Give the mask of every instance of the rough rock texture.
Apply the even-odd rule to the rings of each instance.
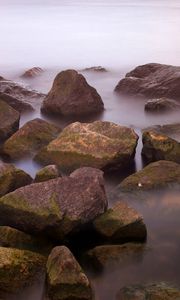
[[[171,184],[176,183],[180,184],[180,165],[176,163],[169,161],[158,161],[153,163],[152,163],[147,166],[143,169],[129,176],[122,181],[118,187],[119,189],[123,191],[144,190],[148,190],[162,187],[166,187]]]
[[[33,67],[33,68],[26,70],[22,76],[20,77],[28,79],[37,77],[38,76],[42,74],[43,73],[43,69],[39,67]]]
[[[179,163],[180,163],[180,143],[173,139],[163,134],[158,133],[155,131],[144,131],[143,133],[142,142],[143,140],[143,145],[142,154],[146,161],[151,162],[161,160],[166,160],[173,161]]]
[[[146,97],[150,97],[154,98],[165,97],[175,99],[180,99],[180,66],[175,66],[153,63],[149,63],[151,64],[147,64],[140,66],[136,67],[135,69],[125,75],[127,76],[119,82],[115,89],[116,93],[117,92],[133,95],[142,95]]]
[[[118,202],[110,209],[109,209],[103,214],[95,219],[95,221],[93,222],[95,230],[106,240],[110,241],[117,242],[125,240],[129,241],[130,240],[142,240],[146,238],[146,227],[143,221],[142,217],[137,211],[130,207],[124,202]]]
[[[1,142],[10,137],[13,133],[17,131],[19,127],[20,114],[14,109],[3,101],[0,100],[0,142]]]
[[[0,290],[10,293],[13,292],[19,292],[20,289],[31,284],[32,282],[37,280],[40,275],[44,270],[46,261],[45,257],[39,254],[31,252],[26,250],[22,250],[10,248],[6,248],[0,247]]]
[[[180,142],[180,123],[171,123],[173,124],[160,125],[156,125],[143,129],[143,133],[145,131],[156,131],[157,133],[164,134],[177,141]]]
[[[107,201],[104,188],[102,184],[102,172],[97,169],[96,174],[90,170],[89,171],[89,176],[81,176],[65,177],[54,179],[40,183],[35,183],[19,189],[0,198],[0,224],[3,225],[14,227],[20,230],[31,233],[41,233],[45,235],[51,236],[56,239],[62,239],[70,233],[73,233],[85,228],[85,225],[92,221],[106,210],[107,206]],[[91,171],[93,176],[90,176]]]
[[[12,158],[20,158],[31,154],[32,155],[34,154],[44,146],[57,137],[61,130],[54,125],[38,118],[28,122],[22,127],[4,143],[3,148],[3,152],[7,155]]]
[[[154,99],[148,100],[145,105],[145,111],[150,112],[158,112],[171,111],[175,110],[180,109],[180,105],[177,101],[163,97],[164,98]]]
[[[35,177],[34,182],[41,182],[56,178],[61,177],[61,174],[59,168],[55,165],[49,165],[41,169],[37,172]]]
[[[15,167],[14,165],[10,164],[4,163],[0,161],[0,196],[2,196],[18,188],[32,183],[32,179],[31,176],[22,170]]]
[[[0,92],[0,99],[7,103],[10,106],[20,113],[25,112],[33,111],[34,110],[33,106],[26,102],[24,102],[8,94]]]
[[[121,289],[117,295],[116,299],[119,300],[179,300],[180,298],[180,288],[175,287],[169,284],[162,282],[158,283],[154,283],[152,284],[140,285],[128,286]]]
[[[137,143],[138,137],[133,129],[122,126],[109,122],[96,121],[92,123],[83,123],[75,122],[66,127],[59,136],[46,147],[36,156],[36,160],[42,163],[54,163],[58,165],[63,169],[68,169],[73,170],[79,167],[88,166],[102,169],[109,168],[118,168],[126,166],[133,160]]]
[[[42,107],[42,111],[48,113],[53,113],[65,115],[65,116],[70,115],[84,115],[92,113],[96,113],[100,112],[104,109],[104,105],[100,96],[94,88],[89,85],[83,75],[79,74],[74,70],[67,70],[59,73],[56,77],[53,84],[52,88],[43,102]]]
[[[93,295],[89,280],[84,273],[82,269],[68,248],[64,246],[60,246],[54,248],[49,256],[47,263],[47,291],[48,295],[51,300],[84,300],[89,299],[87,300],[93,299]]]

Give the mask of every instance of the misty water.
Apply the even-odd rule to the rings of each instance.
[[[144,100],[118,96],[113,91],[119,80],[129,71],[138,65],[153,62],[176,65],[180,65],[180,40],[179,36],[180,20],[180,0],[100,0],[94,1],[84,0],[0,0],[0,75],[18,82],[31,89],[47,93],[51,87],[55,75],[62,70],[69,68],[79,70],[100,64],[109,71],[104,73],[82,72],[89,84],[96,88],[103,100],[105,105],[104,113],[93,118],[82,119],[82,121],[105,120],[134,128],[141,138],[142,128],[153,125],[174,123],[180,120],[180,112],[174,112],[163,114],[148,114],[144,112]],[[141,213],[147,226],[148,233],[147,244],[148,250],[142,254],[142,259],[135,261],[131,261],[125,265],[108,266],[103,273],[98,274],[87,271],[94,287],[96,299],[103,300],[115,299],[116,292],[124,285],[152,281],[167,281],[180,284],[180,261],[179,257],[180,249],[180,197],[177,191],[165,192],[146,195],[146,199],[132,200],[128,199],[129,203]],[[106,176],[106,186],[108,194],[112,196],[112,190],[124,177],[143,167],[141,156],[141,139],[139,139],[134,168],[129,170]],[[36,117],[41,117],[63,127],[77,119],[52,118],[41,115],[38,103],[35,112],[21,116],[21,126],[28,121]],[[27,289],[23,294],[12,298],[20,300],[42,300],[43,284]],[[34,66],[42,67],[46,71],[37,78],[30,80],[23,80],[20,76],[25,70]],[[30,159],[14,162],[18,166],[25,170],[33,176],[40,167]],[[110,206],[119,199],[110,197]]]

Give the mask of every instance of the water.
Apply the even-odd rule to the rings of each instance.
[[[179,37],[180,19],[180,0],[174,0],[116,0],[112,1],[104,0],[93,1],[71,0],[62,1],[52,0],[0,0],[0,75],[17,81],[29,87],[45,93],[49,90],[56,74],[63,69],[74,68],[78,70],[96,65],[101,65],[107,68],[108,73],[100,73],[82,72],[89,84],[95,87],[101,96],[105,104],[105,112],[94,119],[106,120],[131,127],[141,136],[141,129],[156,124],[166,124],[179,121],[179,112],[155,115],[144,113],[144,99],[131,99],[117,96],[113,92],[114,88],[120,79],[129,71],[137,65],[152,62],[180,65],[180,41]],[[179,254],[180,250],[180,221],[179,217],[180,209],[180,201],[179,194],[175,192],[146,196],[146,200],[130,201],[130,204],[143,214],[148,231],[148,237],[147,244],[150,250],[142,255],[142,259],[137,262],[130,263],[125,266],[110,266],[104,270],[103,274],[89,274],[96,292],[96,299],[114,299],[118,289],[124,285],[154,280],[167,280],[180,284]],[[140,138],[138,146],[134,168],[128,169],[126,173],[117,173],[106,176],[106,186],[109,195],[122,178],[143,167],[140,154],[142,145]],[[39,106],[36,111],[22,116],[21,121],[21,126],[28,121],[36,117],[41,117],[63,127],[75,120],[59,118],[54,119],[40,115]],[[34,66],[43,67],[45,71],[38,79],[23,80],[19,77],[25,70]],[[18,299],[22,300],[27,299],[42,300],[42,285],[26,291]],[[17,166],[22,168],[33,176],[40,167],[30,159],[16,162]],[[87,118],[82,121],[94,121]],[[111,206],[116,198],[110,201]]]

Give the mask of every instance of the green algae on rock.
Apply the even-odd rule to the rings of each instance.
[[[112,168],[120,168],[129,165],[133,160],[137,143],[138,137],[133,129],[118,125],[110,122],[96,121],[92,123],[85,123],[75,122],[66,127],[59,136],[37,154],[35,159],[40,162],[45,164],[50,163],[55,163],[63,170],[73,170],[79,167],[87,166],[101,169]]]
[[[1,142],[7,139],[14,133],[18,130],[19,126],[20,116],[19,112],[18,112],[10,106],[0,99],[0,142]]]
[[[47,292],[49,299],[54,300],[89,300],[93,299],[93,294],[91,286],[89,281],[78,262],[77,262],[75,258],[68,248],[64,246],[59,246],[54,248],[48,258],[47,265]]]
[[[49,165],[47,166],[46,166],[38,171],[35,176],[34,182],[41,182],[56,178],[61,177],[61,174],[59,168],[55,165]]]

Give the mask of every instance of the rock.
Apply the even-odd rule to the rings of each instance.
[[[128,264],[129,262],[131,263],[137,261],[141,261],[145,250],[145,245],[140,243],[124,243],[126,244],[118,245],[107,245],[97,246],[86,253],[86,257],[93,266],[97,269],[101,270],[109,265],[116,264],[120,265],[121,267]]]
[[[93,171],[89,170],[89,176],[78,176],[57,178],[44,182],[36,183],[20,188],[13,192],[8,194],[0,199],[0,225],[13,227],[28,233],[40,234],[50,236],[56,240],[63,239],[72,233],[75,233],[85,229],[87,225],[106,210],[107,206],[107,202],[104,185],[100,184],[102,177],[102,172],[98,169],[95,177]]]
[[[0,142],[1,142],[10,137],[13,133],[17,131],[19,127],[20,114],[15,110],[3,101],[0,100]]]
[[[180,123],[174,123],[170,124],[162,125],[157,125],[145,128],[144,130],[143,128],[143,132],[146,131],[156,131],[157,133],[164,134],[177,141],[180,142]]]
[[[180,67],[168,65],[153,63],[149,63],[151,64],[147,64],[140,66],[136,67],[135,69],[125,75],[127,76],[119,82],[115,89],[116,92],[123,93],[130,95],[142,95],[146,97],[157,98],[161,97],[165,97],[175,99],[180,99]]]
[[[27,79],[34,78],[42,74],[43,73],[43,69],[39,67],[34,67],[30,69],[29,69],[26,71],[24,73],[21,77]]]
[[[48,295],[50,300],[84,300],[88,300],[93,299],[93,293],[89,281],[78,262],[77,262],[75,258],[68,248],[64,246],[60,246],[54,248],[49,256],[47,263],[47,289]]]
[[[10,164],[4,163],[0,161],[0,197],[18,188],[32,183],[32,179],[31,176],[22,170],[15,167],[14,165]]]
[[[116,299],[119,300],[144,300],[148,299],[157,300],[176,300],[180,299],[180,289],[169,284],[162,282],[158,283],[156,283],[141,285],[134,285],[125,287],[120,290],[117,295]]]
[[[147,162],[151,162],[160,160],[164,160],[173,161],[179,163],[180,163],[180,143],[173,139],[163,134],[158,133],[155,131],[144,131],[143,134],[142,138],[143,144],[142,154],[144,158],[145,158]]]
[[[163,161],[159,161],[152,163],[151,163],[143,169],[129,176],[122,181],[118,187],[121,191],[126,191],[147,190],[156,189],[162,187],[166,187],[171,185],[175,183],[180,184],[180,165],[176,163],[169,161],[165,161],[161,160]]]
[[[68,70],[60,72],[55,79],[52,87],[44,101],[41,108],[43,112],[48,113],[54,113],[67,116],[70,115],[85,115],[93,113],[98,113],[104,110],[104,105],[100,96],[94,88],[89,85],[83,75],[79,74],[74,70]]]
[[[145,105],[145,111],[150,112],[158,112],[171,111],[175,110],[180,109],[180,105],[177,101],[163,97],[164,98],[154,99],[148,100]]]
[[[59,168],[55,165],[49,165],[41,169],[37,172],[35,177],[34,182],[41,182],[56,178],[61,177],[61,174]]]
[[[20,100],[5,93],[1,93],[0,91],[0,99],[7,103],[10,106],[20,113],[33,111],[34,110],[33,106],[26,102],[24,102]]]
[[[17,249],[0,247],[0,290],[5,292],[12,293],[19,292],[19,290],[29,285],[33,282],[37,281],[38,277],[42,274],[45,268],[46,258],[42,255],[25,250],[21,250]]]
[[[60,129],[56,127],[56,126],[45,121],[37,118],[28,122],[22,127],[4,143],[3,148],[3,152],[7,155],[12,158],[21,158],[21,157],[34,154],[44,146],[57,137],[60,132]]]
[[[95,230],[99,233],[101,237],[107,241],[115,242],[128,241],[132,240],[135,241],[144,240],[146,237],[147,231],[142,217],[137,211],[130,207],[124,202],[117,202],[113,207],[109,209],[103,214],[95,219],[93,223]]]
[[[99,72],[107,72],[107,69],[101,66],[95,66],[93,67],[89,67],[82,70],[82,71],[86,71]]]
[[[115,169],[128,166],[133,160],[137,143],[138,137],[133,129],[118,125],[110,122],[97,121],[92,123],[83,123],[75,122],[66,127],[59,136],[46,147],[38,153],[35,159],[40,162],[45,164],[52,163],[59,165],[62,170],[73,170],[79,167],[86,166],[98,168],[100,169],[115,168]]]

